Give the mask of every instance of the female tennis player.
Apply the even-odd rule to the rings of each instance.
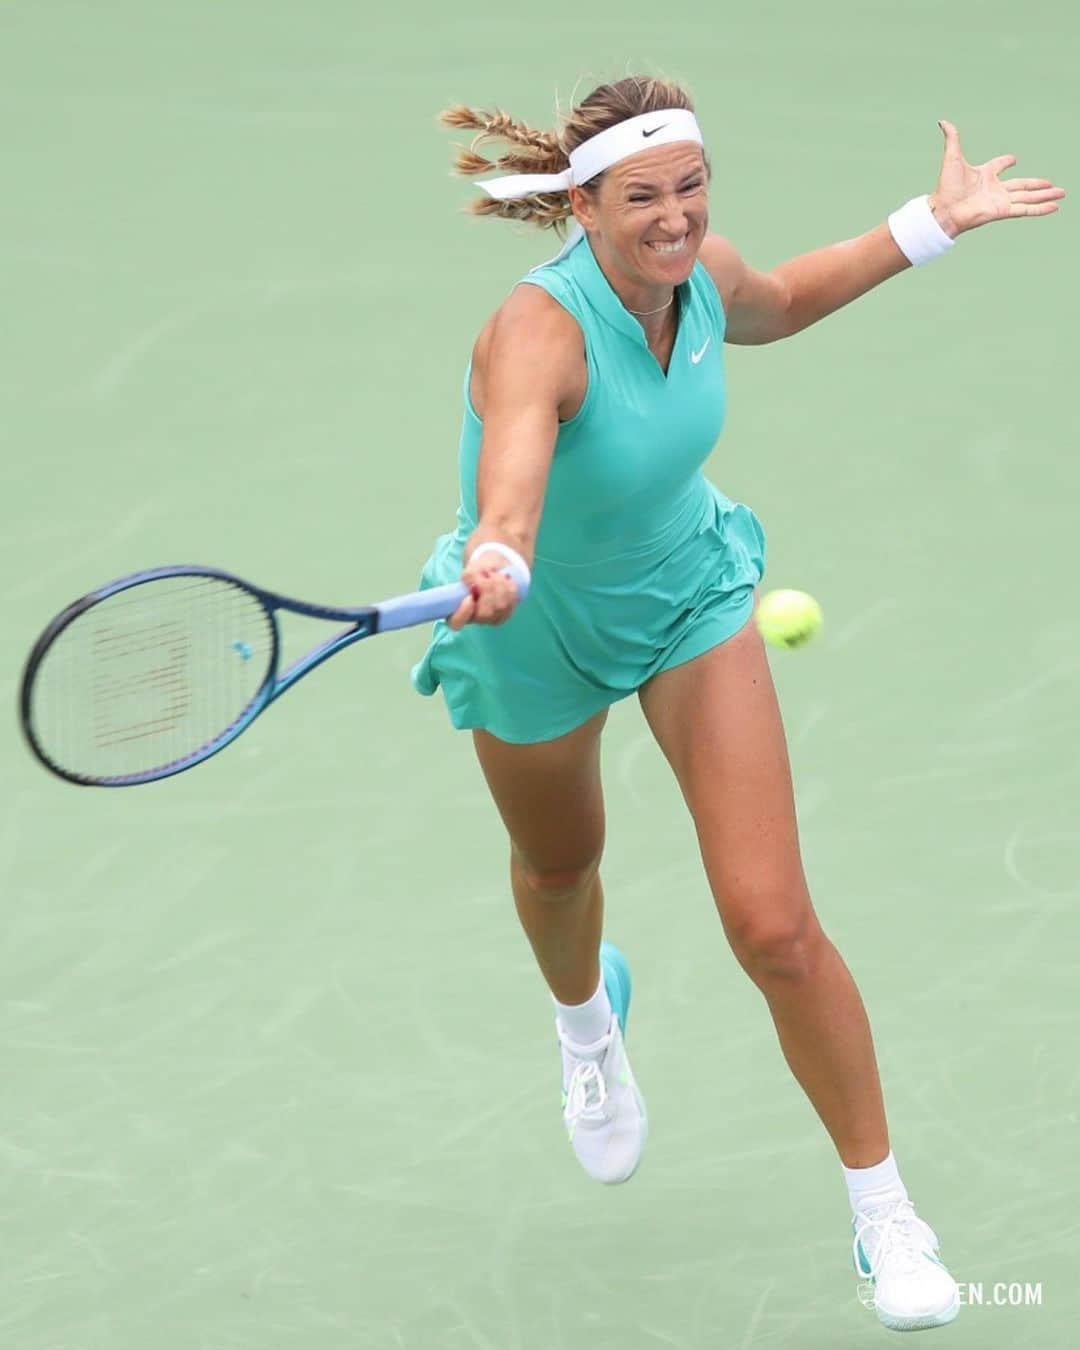
[[[625,957],[602,937],[601,856],[605,830],[598,748],[609,705],[633,693],[676,776],[694,821],[717,910],[736,957],[767,1000],[785,1057],[836,1145],[850,1195],[860,1295],[888,1328],[910,1330],[947,1324],[959,1311],[958,1287],[939,1259],[937,1237],[913,1209],[890,1146],[869,1024],[853,979],[816,918],[802,870],[786,745],[765,651],[751,616],[766,557],[763,530],[752,512],[722,495],[700,471],[725,420],[724,342],[760,344],[791,336],[908,268],[948,251],[959,234],[990,221],[1050,214],[1064,193],[1045,179],[1000,179],[1012,155],[972,167],[963,157],[956,127],[942,122],[946,150],[938,185],[859,237],[797,257],[767,274],[752,270],[729,241],[708,231],[709,163],[689,96],[672,83],[636,76],[596,88],[554,132],[539,132],[506,115],[456,107],[443,114],[445,124],[478,132],[456,167],[469,176],[502,169],[472,210],[547,227],[573,220],[563,251],[518,284],[479,334],[465,378],[458,528],[438,540],[421,584],[468,583],[471,594],[434,636],[412,679],[424,695],[441,686],[455,727],[472,729],[480,764],[510,838],[511,884],[517,912],[553,998],[562,1059],[563,1115],[575,1154],[589,1175],[606,1184],[627,1181],[638,1166],[647,1134],[646,1109],[624,1047],[631,981]],[[506,559],[532,567],[531,594],[518,611]],[[491,160],[477,149],[494,138],[510,147]]]

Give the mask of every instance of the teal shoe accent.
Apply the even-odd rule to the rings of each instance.
[[[624,1039],[627,1033],[627,1026],[632,987],[629,965],[624,955],[613,943],[603,941],[600,948],[600,960],[604,983],[608,998],[619,1023]]]

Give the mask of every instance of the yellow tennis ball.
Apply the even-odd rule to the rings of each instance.
[[[823,613],[817,601],[807,593],[795,590],[775,590],[764,595],[760,600],[756,613],[757,626],[763,638],[773,646],[793,649],[803,646],[818,632],[823,623]]]

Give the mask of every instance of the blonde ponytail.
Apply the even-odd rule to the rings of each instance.
[[[455,128],[474,129],[478,132],[467,147],[459,147],[453,170],[470,178],[498,171],[502,173],[560,173],[569,166],[568,154],[562,150],[556,133],[537,130],[497,109],[493,113],[457,104],[439,114],[443,125]],[[470,203],[468,210],[475,215],[495,215],[502,218],[529,221],[541,227],[550,227],[572,215],[566,192],[539,194],[513,201],[498,201],[485,196]],[[490,158],[479,153],[477,148],[493,141],[502,141],[512,148]]]

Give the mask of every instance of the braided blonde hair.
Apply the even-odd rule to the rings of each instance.
[[[505,173],[561,173],[569,167],[569,153],[598,133],[638,115],[677,108],[695,111],[691,98],[678,84],[658,78],[636,75],[599,86],[562,118],[562,127],[556,131],[540,131],[498,109],[490,112],[456,104],[440,113],[440,122],[447,127],[473,129],[477,131],[468,147],[459,146],[454,168],[457,173],[471,177],[499,170]],[[573,215],[566,190],[534,194],[524,198],[501,201],[486,196],[473,200],[467,209],[472,213],[530,222],[541,228],[558,227]],[[488,141],[502,141],[511,147],[489,158],[477,149]],[[601,172],[583,186],[595,191],[603,176]]]

